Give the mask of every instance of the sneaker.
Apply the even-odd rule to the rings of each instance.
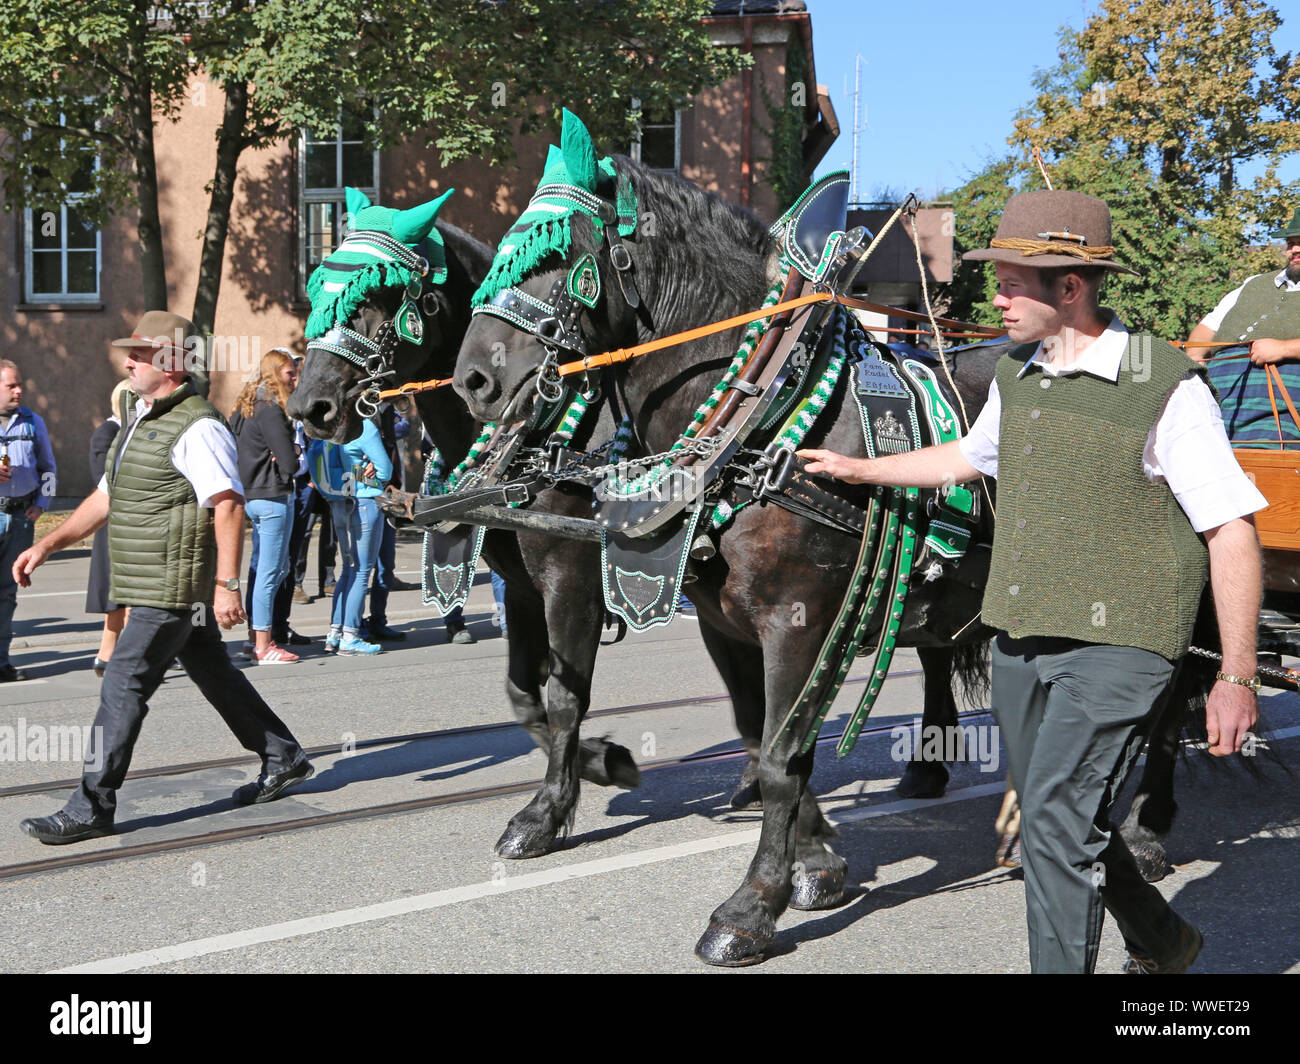
[[[300,660],[299,656],[281,648],[276,643],[272,642],[261,653],[254,651],[253,657],[257,665],[275,665],[296,663]]]
[[[477,642],[476,637],[464,626],[452,629],[450,627],[447,632],[448,636],[448,642],[458,645],[471,645]]]
[[[341,637],[340,633],[331,630],[328,634],[325,640],[324,649],[327,654],[333,654],[337,653],[340,645]]]
[[[344,636],[339,642],[337,652],[340,656],[360,656],[377,654],[383,652],[383,648],[377,643],[368,642],[355,636]]]
[[[291,601],[296,604],[310,604],[313,600],[301,585],[296,586],[292,595]]]
[[[1179,928],[1177,942],[1173,956],[1168,961],[1158,962],[1154,959],[1131,953],[1124,969],[1126,974],[1184,974],[1195,960],[1203,945],[1203,937],[1195,927],[1179,918]]]

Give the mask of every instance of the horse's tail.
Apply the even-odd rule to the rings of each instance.
[[[982,708],[986,706],[990,695],[990,654],[991,640],[985,640],[954,646],[953,673],[962,702],[969,708]]]

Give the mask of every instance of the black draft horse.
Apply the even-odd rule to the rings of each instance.
[[[635,787],[640,774],[628,749],[596,737],[579,741],[577,725],[564,732],[563,751],[551,751],[553,729],[546,718],[580,720],[589,703],[591,680],[605,616],[599,584],[588,577],[599,567],[599,546],[535,534],[488,530],[482,556],[506,581],[505,606],[509,657],[507,694],[516,718],[543,751],[577,763],[581,778],[603,786]],[[437,222],[445,247],[447,278],[419,303],[425,330],[422,344],[399,342],[394,360],[397,383],[448,377],[470,318],[470,296],[484,278],[494,251],[452,225]],[[363,422],[354,408],[365,375],[359,366],[323,351],[310,349],[288,408],[289,416],[302,420],[308,434],[340,444],[359,435]],[[422,422],[445,459],[453,466],[466,456],[480,429],[463,403],[449,388],[419,393],[414,400]],[[372,340],[397,311],[404,292],[400,286],[376,286],[348,321],[351,328]],[[587,498],[563,488],[545,491],[533,508],[556,513],[587,516],[590,512]],[[520,838],[515,856],[531,856],[529,840]],[[587,432],[599,431],[594,419]]]
[[[791,737],[776,730],[809,675],[847,587],[856,545],[846,536],[774,505],[744,509],[718,536],[714,558],[696,564],[688,593],[695,604],[706,646],[730,693],[738,726],[749,750],[761,752],[758,770],[764,816],[758,849],[741,886],[714,912],[695,952],[710,964],[739,965],[760,961],[775,937],[775,921],[788,905],[824,909],[842,901],[846,864],[827,844],[833,834],[807,787],[814,754],[798,754]],[[544,301],[574,263],[589,254],[598,262],[601,296],[579,324],[590,352],[624,348],[759,307],[776,276],[776,249],[767,229],[754,215],[675,177],[653,172],[621,156],[613,164],[635,189],[643,215],[653,215],[656,225],[628,242],[640,307],[629,306],[596,228],[583,216],[572,217],[569,253],[543,261],[516,283],[525,293]],[[914,582],[898,643],[918,647],[925,665],[926,723],[957,723],[951,688],[955,652],[984,642],[990,633],[978,621],[992,528],[986,519],[965,559],[934,580]],[[723,372],[739,341],[739,328],[630,362],[606,375],[605,387],[632,416],[638,454],[660,454],[672,445]],[[464,337],[454,383],[477,419],[494,420],[525,411],[547,352],[534,336],[496,317],[478,314]],[[859,417],[843,377],[804,445],[863,455]],[[955,366],[954,379],[971,418],[983,406],[1000,348],[967,351]],[[574,779],[574,766],[556,764],[557,743],[547,779]],[[571,719],[551,721],[554,729],[577,727]],[[1172,813],[1172,801],[1148,806]]]

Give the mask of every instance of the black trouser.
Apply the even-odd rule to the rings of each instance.
[[[302,749],[285,724],[274,714],[243,674],[230,661],[210,608],[203,608],[203,623],[194,624],[192,610],[165,610],[144,606],[133,606],[102,680],[101,697],[82,781],[64,808],[77,821],[114,817],[116,793],[128,771],[133,749],[152,698],[173,658],[179,658],[186,671],[244,748],[262,757],[264,772],[278,772],[291,766],[303,756]]]
[[[1130,952],[1163,961],[1177,944],[1178,918],[1158,890],[1143,879],[1119,831],[1109,824],[1109,807],[1121,789],[1164,702],[1174,667],[1168,660],[1146,650],[1043,638],[1012,639],[1001,633],[993,649],[992,703],[1008,758],[1010,776],[1021,803],[1021,855],[1024,872],[1031,967],[1034,972],[1092,973],[1102,932],[1103,906],[1115,919]]]
[[[336,557],[337,539],[333,525],[330,505],[319,492],[309,486],[305,492],[296,496],[294,534],[298,533],[298,513],[303,512],[302,533],[296,551],[291,548],[292,575],[295,586],[303,586],[306,578],[309,549],[312,531],[318,520],[321,528],[318,554],[317,571],[320,590],[333,581]]]

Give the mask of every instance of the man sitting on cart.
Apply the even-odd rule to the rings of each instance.
[[[1218,393],[1228,435],[1235,446],[1277,446],[1279,430],[1288,442],[1300,442],[1300,430],[1287,412],[1285,400],[1275,381],[1271,398],[1266,366],[1275,365],[1285,391],[1300,401],[1300,209],[1296,210],[1288,226],[1272,234],[1273,238],[1285,240],[1284,268],[1281,272],[1255,275],[1229,294],[1193,329],[1188,341],[1188,355],[1208,363],[1208,374]],[[1197,346],[1212,341],[1241,343],[1242,348]]]

